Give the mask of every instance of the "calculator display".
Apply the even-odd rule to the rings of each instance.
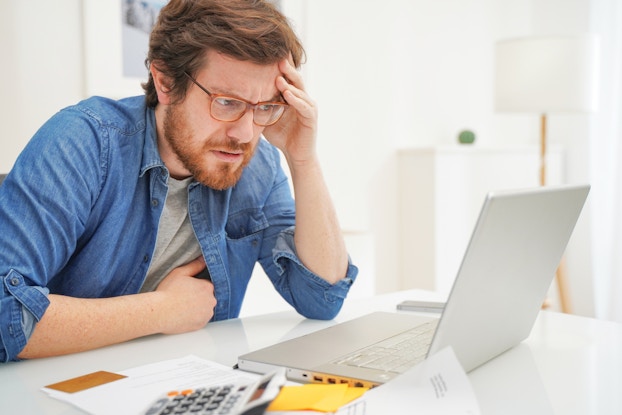
[[[255,401],[256,400],[260,398],[264,393],[269,383],[269,380],[268,380],[258,385],[252,396],[250,397],[249,402]]]
[[[183,415],[253,415],[263,413],[265,409],[278,393],[285,380],[284,370],[265,376],[253,384],[226,384],[194,388],[180,391],[172,391],[162,396],[147,409],[144,415],[166,415],[170,414]]]

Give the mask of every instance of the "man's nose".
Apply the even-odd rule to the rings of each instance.
[[[247,143],[253,140],[254,134],[255,125],[253,121],[254,114],[252,110],[247,110],[243,116],[239,120],[232,122],[228,131],[228,136],[234,139],[240,143]]]

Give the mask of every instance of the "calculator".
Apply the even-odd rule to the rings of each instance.
[[[266,375],[254,383],[237,383],[213,385],[177,391],[168,392],[155,401],[144,414],[149,415],[236,415],[258,415],[263,414],[268,406],[276,397],[286,380],[285,370],[281,369]]]

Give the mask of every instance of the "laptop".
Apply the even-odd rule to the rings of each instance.
[[[590,189],[589,185],[540,187],[532,189],[497,191],[487,194],[441,317],[401,312],[377,312],[239,356],[238,368],[252,372],[265,373],[283,366],[290,380],[308,383],[347,383],[353,386],[377,386],[392,379],[441,349],[451,345],[465,371],[470,371],[518,344],[529,335],[546,296]]]

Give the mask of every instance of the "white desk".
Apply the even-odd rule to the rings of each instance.
[[[622,325],[592,319],[549,312],[541,312],[533,331],[525,342],[469,374],[483,414],[558,414],[563,415],[622,414]],[[235,364],[239,354],[285,339],[298,336],[335,323],[305,320],[292,311],[209,324],[205,329],[181,335],[153,336],[80,354],[0,365],[0,412],[4,414],[59,414],[66,415],[83,413],[78,409],[49,397],[39,390],[42,386],[62,380],[100,370],[117,371],[162,360],[181,357],[190,354],[229,365]],[[347,303],[335,322],[343,321],[376,310],[394,311],[396,303],[404,299],[431,299],[429,294],[413,291],[378,296],[370,300],[354,300]]]

